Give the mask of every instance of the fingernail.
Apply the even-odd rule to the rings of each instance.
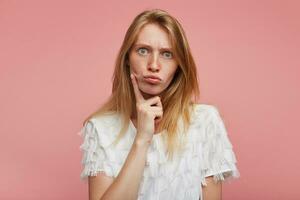
[[[131,79],[133,79],[133,74],[130,74]]]

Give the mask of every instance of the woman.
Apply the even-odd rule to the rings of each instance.
[[[236,159],[222,119],[216,107],[212,105],[195,103],[199,93],[196,67],[184,31],[178,21],[163,10],[157,9],[143,11],[135,18],[127,31],[117,58],[113,78],[112,94],[106,103],[98,110],[86,119],[80,133],[84,140],[80,147],[83,151],[82,163],[84,168],[81,174],[82,179],[88,178],[89,194],[89,199],[125,199],[154,200],[158,199],[169,200],[178,199],[182,200],[211,199],[221,199],[221,182],[239,177],[239,172],[235,165]]]

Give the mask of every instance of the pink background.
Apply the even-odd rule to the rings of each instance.
[[[216,104],[222,114],[237,157],[241,178],[223,186],[223,200],[236,199],[250,200],[255,199],[299,199],[300,158],[299,153],[299,119],[300,105],[299,84],[300,64],[299,60],[300,26],[299,1],[239,1],[142,1],[109,1],[73,1],[69,0],[51,1],[15,1],[1,0],[0,5],[0,80],[1,102],[0,106],[1,160],[1,176],[0,199],[87,199],[87,185],[80,181],[79,177],[82,167],[79,146],[82,141],[78,133],[84,118],[98,107],[109,96],[114,62],[127,28],[135,16],[144,9],[157,8],[166,9],[181,22],[186,32],[199,72],[202,103]]]

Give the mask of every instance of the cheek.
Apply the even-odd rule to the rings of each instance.
[[[174,66],[171,72],[168,74],[169,78],[169,79],[173,79],[174,76],[178,67],[176,66]]]
[[[130,67],[130,71],[136,74],[136,75],[140,75],[142,72],[142,68],[140,63],[136,62],[131,62]]]
[[[166,81],[166,84],[169,85],[172,81],[176,72],[176,68],[175,70],[172,70],[172,72],[168,73],[167,77],[168,77]]]
[[[139,62],[137,58],[134,54],[130,54],[129,60],[130,70],[135,73],[137,73],[139,68],[138,69],[139,63]]]
[[[130,67],[132,71],[138,74],[142,72],[145,68],[147,61],[146,63],[143,59],[131,57],[133,58],[130,61]]]

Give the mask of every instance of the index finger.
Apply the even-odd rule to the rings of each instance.
[[[132,84],[133,86],[136,99],[137,102],[144,100],[144,98],[141,93],[138,87],[137,79],[136,78],[134,74],[132,74],[130,75],[132,82]]]

